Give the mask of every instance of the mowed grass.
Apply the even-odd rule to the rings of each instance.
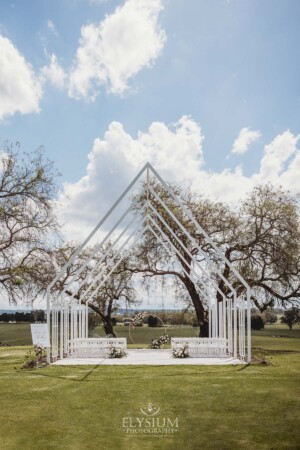
[[[223,450],[240,449],[250,450],[263,449],[299,449],[299,404],[300,332],[299,326],[290,333],[286,327],[274,326],[253,334],[253,344],[256,353],[263,354],[273,365],[230,366],[125,366],[121,367],[97,366],[63,367],[53,366],[36,370],[20,370],[27,347],[0,347],[0,449],[60,449],[64,450],[99,449],[167,449],[209,449]],[[122,417],[141,417],[140,407],[151,401],[162,409],[160,415],[178,417],[179,428],[177,433],[167,436],[127,435],[122,429]],[[134,337],[138,342],[147,328],[137,328]],[[285,335],[290,337],[272,337]]]
[[[265,356],[272,365],[230,366],[183,366],[153,367],[131,366],[116,367],[101,366],[59,367],[52,366],[41,370],[20,370],[27,347],[0,347],[0,386],[1,406],[0,449],[102,449],[198,449],[250,449],[300,449],[299,413],[300,326],[290,332],[287,327],[276,325],[252,334],[254,353]],[[178,417],[179,429],[175,435],[155,436],[127,435],[122,429],[122,417],[141,416],[140,407],[149,402],[159,405],[165,416]],[[30,339],[30,331],[28,326],[9,324],[0,326],[0,340],[26,339]],[[162,329],[143,328],[137,328],[132,334],[137,345],[145,346],[152,338],[164,333]],[[194,335],[196,330],[188,327],[167,328],[168,335]],[[120,327],[117,334],[128,337],[128,328]]]

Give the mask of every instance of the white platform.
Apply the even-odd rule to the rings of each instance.
[[[245,364],[243,361],[232,358],[216,358],[212,357],[206,358],[176,358],[172,357],[171,351],[167,349],[156,350],[148,349],[131,349],[127,351],[127,356],[123,358],[119,359],[91,358],[66,358],[53,363],[53,365],[60,365],[64,366],[71,365],[156,365],[222,365]]]

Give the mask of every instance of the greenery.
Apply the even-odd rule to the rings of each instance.
[[[290,331],[294,325],[300,323],[300,309],[296,307],[292,307],[292,308],[284,312],[284,314],[281,318],[281,322],[289,326]]]
[[[43,310],[33,310],[35,311],[24,312],[4,313],[0,314],[0,322],[4,322],[6,323],[10,322],[23,323],[45,322],[45,311]]]
[[[148,317],[148,327],[156,327],[161,326],[161,324],[158,319],[158,317],[151,314]]]
[[[162,336],[158,336],[160,337],[156,339],[152,339],[150,346],[151,349],[159,349],[163,347],[167,344],[169,340],[169,336],[168,335],[164,335]]]
[[[263,319],[260,315],[256,314],[251,316],[251,329],[254,330],[258,330],[263,329],[265,324]]]
[[[277,323],[278,318],[276,314],[270,309],[268,308],[262,315],[264,322],[264,323],[269,324],[273,324]]]
[[[148,450],[194,450],[198,449],[213,450],[247,450],[296,449],[299,442],[299,408],[300,328],[297,324],[291,332],[283,325],[277,324],[253,333],[253,346],[255,355],[264,357],[271,365],[255,364],[248,366],[97,366],[62,367],[54,366],[28,371],[20,370],[27,347],[0,348],[1,434],[1,450],[38,450],[42,448],[46,450],[93,450],[98,447],[107,450],[138,450],[142,448]],[[175,437],[155,438],[151,436],[135,437],[126,435],[121,431],[122,417],[138,413],[140,406],[151,401],[179,419],[179,430]],[[157,330],[144,327],[136,333]],[[21,325],[9,324],[0,327],[15,326]]]
[[[178,348],[174,349],[173,350],[173,357],[178,358],[185,358],[189,357],[188,345],[186,344],[184,344]]]
[[[48,253],[51,249],[50,245],[59,228],[54,212],[54,204],[53,199],[56,194],[56,186],[55,181],[58,174],[54,168],[53,163],[46,158],[42,147],[34,152],[28,153],[21,149],[19,143],[13,144],[6,141],[0,145],[0,276],[0,293],[6,297],[12,303],[25,300],[32,301],[41,293],[49,282],[49,274],[45,262]]]
[[[46,351],[43,347],[36,345],[34,345],[33,350],[29,349],[25,356],[25,361],[21,368],[24,369],[35,369],[44,367],[47,365],[46,356]]]
[[[112,346],[110,350],[109,357],[110,358],[122,358],[126,356],[126,352],[122,348],[114,346]]]

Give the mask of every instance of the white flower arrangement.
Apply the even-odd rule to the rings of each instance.
[[[127,355],[124,349],[120,347],[113,346],[110,348],[109,357],[110,358],[122,358],[126,356]]]
[[[157,339],[152,339],[150,346],[150,348],[155,349],[160,349],[161,347],[162,346],[168,342],[169,338],[168,334],[163,336],[161,336]]]
[[[189,357],[188,345],[186,344],[183,345],[175,349],[173,349],[173,357],[176,358],[185,358]]]

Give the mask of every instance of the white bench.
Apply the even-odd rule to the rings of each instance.
[[[181,348],[186,344],[188,348],[188,352],[190,357],[228,357],[228,350],[227,339],[221,338],[171,338],[171,346],[172,352]]]
[[[77,358],[108,358],[112,347],[120,348],[125,351],[127,347],[127,342],[126,338],[78,338],[69,341],[69,356]]]

